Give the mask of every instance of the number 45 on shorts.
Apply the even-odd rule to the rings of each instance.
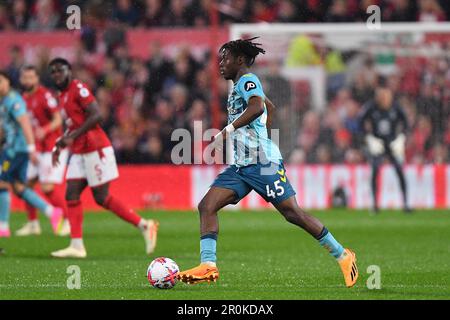
[[[276,196],[281,196],[283,195],[285,191],[284,187],[280,185],[281,181],[280,180],[276,180],[273,185],[274,188],[273,189],[271,185],[266,185],[266,191],[267,197],[276,198]]]

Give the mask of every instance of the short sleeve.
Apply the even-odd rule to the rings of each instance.
[[[76,94],[75,92],[78,101],[83,108],[90,104],[91,103],[95,100],[95,98],[92,93],[84,84],[80,83],[79,82],[76,86]]]
[[[46,109],[50,111],[50,113],[54,113],[58,111],[58,105],[57,101],[53,95],[49,92],[45,92],[44,96],[43,98]]]
[[[27,113],[26,104],[24,100],[18,95],[17,95],[10,97],[10,101],[9,106],[10,114],[16,119],[26,114]]]
[[[262,98],[263,99],[265,99],[265,97],[262,86],[259,80],[255,75],[251,74],[245,74],[247,75],[243,75],[239,81],[238,86],[239,91],[241,95],[244,99],[247,104],[249,100],[252,96],[258,96]]]

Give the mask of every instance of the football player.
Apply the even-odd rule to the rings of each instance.
[[[371,183],[371,187],[373,202],[373,212],[378,214],[379,210],[377,202],[377,178],[380,166],[386,158],[393,164],[399,180],[403,198],[403,208],[406,213],[411,211],[407,202],[407,187],[401,164],[404,163],[406,134],[408,127],[406,116],[403,111],[394,98],[393,92],[389,87],[385,78],[380,77],[376,90],[374,99],[367,102],[364,106],[360,119],[360,126],[365,136],[365,140],[369,155],[372,169]]]
[[[52,257],[64,258],[68,257],[85,258],[87,254],[82,237],[83,210],[80,195],[88,185],[91,189],[96,203],[106,209],[111,211],[124,220],[134,225],[142,232],[146,245],[146,253],[151,254],[155,249],[157,237],[158,222],[153,220],[146,220],[140,217],[135,211],[109,192],[110,182],[117,179],[119,175],[114,153],[110,140],[100,126],[102,120],[96,100],[89,88],[82,82],[72,77],[72,69],[70,63],[62,58],[55,58],[48,64],[52,80],[59,91],[58,99],[66,119],[67,131],[57,140],[53,153],[53,163],[58,164],[61,151],[68,146],[71,153],[66,176],[67,182],[66,197],[71,233],[71,243],[67,248],[53,252]]]
[[[298,206],[294,191],[287,177],[281,154],[278,148],[268,136],[267,127],[267,104],[272,104],[266,98],[259,78],[249,70],[258,55],[265,52],[253,39],[236,40],[225,43],[220,50],[220,73],[225,79],[233,81],[233,87],[228,99],[228,125],[214,137],[213,144],[220,149],[225,139],[230,138],[233,146],[234,164],[225,169],[216,179],[198,206],[200,217],[200,265],[179,273],[179,279],[184,282],[193,284],[208,281],[215,281],[219,276],[216,253],[216,246],[219,228],[217,211],[230,204],[236,204],[253,189],[281,213],[287,221],[303,229],[316,239],[339,263],[347,287],[353,287],[358,277],[355,253],[349,249],[345,249],[319,220],[308,214]]]
[[[9,223],[10,205],[11,201],[9,191],[10,185],[14,193],[30,205],[38,209],[49,218],[54,232],[56,233],[57,229],[61,222],[63,214],[63,210],[47,202],[26,185],[27,180],[26,175],[29,161],[36,164],[38,161],[36,153],[36,148],[30,120],[27,112],[26,105],[20,94],[11,88],[11,83],[7,73],[0,71],[0,121],[2,125],[3,145],[0,155],[0,237],[10,237]]]
[[[67,149],[63,151],[60,156],[60,166],[52,166],[52,157],[51,152],[57,138],[62,135],[62,118],[55,98],[49,90],[40,84],[39,77],[36,67],[29,65],[22,68],[20,74],[20,83],[24,91],[22,96],[26,103],[28,112],[30,116],[36,142],[38,164],[29,163],[27,173],[28,185],[32,190],[39,181],[41,190],[51,204],[64,210],[64,216],[67,217],[67,211],[64,197],[59,188],[55,188],[55,185],[61,185],[64,181],[64,176],[68,155]],[[39,235],[41,231],[39,222],[35,208],[27,204],[26,209],[28,216],[28,222],[20,229],[15,232],[17,236]],[[70,234],[69,220],[65,219],[57,232],[58,235],[65,236]]]

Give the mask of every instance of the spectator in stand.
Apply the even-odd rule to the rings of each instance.
[[[6,71],[10,77],[11,83],[12,86],[17,88],[19,85],[20,69],[25,65],[24,60],[23,51],[22,53],[22,48],[18,46],[12,46],[9,51],[10,55],[10,62],[6,69]]]
[[[333,162],[332,157],[330,150],[330,149],[327,145],[323,144],[320,144],[317,148],[317,149],[315,153],[317,157],[318,158],[314,159],[314,163],[323,164],[330,164]]]
[[[419,0],[419,10],[418,14],[417,21],[424,22],[441,22],[446,20],[445,12],[442,9],[440,5],[437,0]],[[448,6],[448,3],[445,4]]]
[[[251,7],[247,0],[230,0],[226,1],[220,3],[218,7],[221,14],[221,20],[223,24],[236,23],[243,23],[248,21],[249,17],[251,17]]]
[[[156,136],[150,136],[145,143],[142,148],[142,162],[147,163],[159,163],[168,162],[166,158],[165,160],[163,149],[163,144],[160,138]]]
[[[116,6],[114,7],[112,15],[113,20],[118,22],[130,26],[136,26],[139,21],[139,12],[134,3],[130,0],[117,0]]]
[[[286,65],[290,67],[300,67],[305,66],[320,65],[322,62],[321,58],[312,40],[309,36],[303,34],[294,38],[291,43],[290,43],[286,60]]]
[[[290,164],[305,164],[306,162],[306,155],[304,150],[300,148],[295,148],[291,153],[288,159],[289,159],[288,162]]]
[[[432,130],[433,140],[436,141],[443,136],[444,130],[444,122],[440,120],[445,118],[444,110],[440,95],[440,90],[433,85],[429,84],[424,84],[421,88],[421,93],[417,100],[416,104],[417,108],[417,112],[421,115],[428,117],[433,125]]]
[[[334,0],[325,16],[325,21],[328,22],[332,23],[341,22],[351,22],[353,21],[353,17],[349,16],[347,2],[344,0]]]
[[[449,162],[450,161],[449,156],[449,148],[447,144],[447,146],[443,143],[436,143],[432,148],[432,150],[429,158],[429,162],[433,162],[437,164],[445,164]]]
[[[428,157],[431,148],[432,140],[432,125],[429,118],[423,115],[419,115],[417,120],[417,124],[413,130],[411,137],[412,140],[410,146],[411,158],[414,163],[424,163]]]
[[[96,93],[96,97],[99,107],[100,113],[102,116],[102,127],[109,136],[113,127],[115,126],[114,113],[112,109],[111,97],[111,93],[107,88],[103,87],[99,87]]]
[[[213,0],[193,0],[191,5],[187,9],[186,15],[188,19],[188,25],[195,27],[205,27],[210,25],[210,11],[213,4]]]
[[[320,115],[313,111],[307,111],[303,119],[300,129],[297,145],[304,150],[307,156],[307,162],[313,162],[313,151],[319,139],[320,133],[321,133],[320,128]]]
[[[9,20],[8,13],[8,9],[6,5],[7,4],[4,4],[0,3],[0,30],[6,30],[12,28],[12,27]]]
[[[270,1],[259,0],[255,0],[257,1],[252,1],[252,16],[250,19],[251,22],[272,22],[275,20],[276,14],[275,6],[268,2]]]
[[[33,31],[49,31],[57,28],[60,21],[60,14],[55,8],[55,3],[51,0],[37,0],[32,10],[33,14],[28,24],[28,30]]]
[[[9,19],[11,24],[14,29],[21,30],[25,30],[27,27],[30,16],[26,1],[24,0],[15,0],[13,4],[13,5]]]
[[[300,14],[301,12],[294,1],[292,0],[281,0],[279,4],[275,19],[275,21],[282,23],[285,22],[285,23],[289,23],[300,22],[301,20]]]
[[[163,11],[162,24],[164,26],[177,27],[188,26],[187,7],[185,0],[170,0],[169,8]]]
[[[145,12],[142,19],[142,25],[145,27],[153,27],[162,25],[163,8],[162,4],[162,0],[146,0],[145,3]]]
[[[416,20],[417,12],[417,7],[415,1],[405,0],[391,0],[388,7],[383,13],[383,20],[395,22],[411,22]]]
[[[325,22],[325,17],[330,7],[333,2],[333,0],[304,0],[305,5],[307,9],[306,12],[308,12],[308,16],[307,17],[306,22]]]

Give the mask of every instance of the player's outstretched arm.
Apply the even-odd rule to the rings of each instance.
[[[37,163],[36,149],[35,145],[35,141],[30,120],[28,114],[24,114],[16,118],[22,129],[28,147],[28,151],[30,155],[30,159],[33,163]]]
[[[31,123],[28,115],[26,114],[25,114],[18,117],[17,116],[17,120],[21,127],[26,140],[28,146],[36,145],[35,144],[34,137],[33,135]]]

